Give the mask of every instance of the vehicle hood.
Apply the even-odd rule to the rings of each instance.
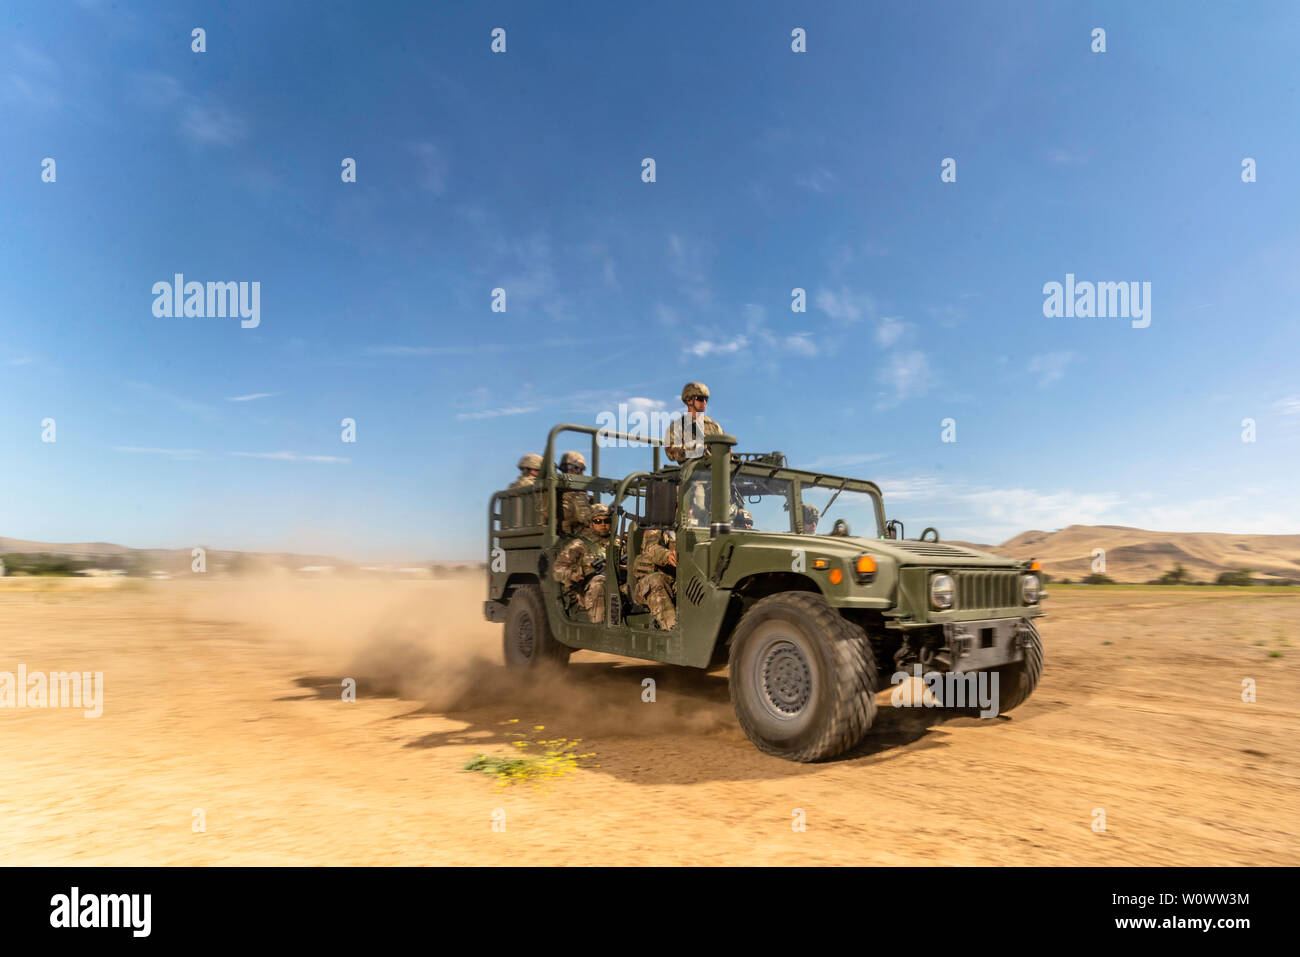
[[[887,558],[901,566],[952,566],[1016,568],[1025,564],[1017,560],[969,548],[942,543],[851,537],[812,536],[789,534],[770,535],[793,548],[802,548],[811,554],[836,555],[851,559],[865,553],[877,558]]]

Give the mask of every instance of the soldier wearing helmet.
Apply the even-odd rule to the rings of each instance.
[[[561,499],[560,532],[569,535],[581,535],[583,527],[589,525],[591,514],[591,503],[586,493],[576,490],[562,492]],[[585,457],[578,451],[568,451],[563,454],[557,468],[560,473],[568,475],[582,475],[587,467]]]
[[[602,623],[605,619],[605,549],[609,539],[610,525],[610,508],[600,503],[589,506],[590,523],[584,522],[578,537],[568,542],[558,555],[552,573],[554,579],[564,587],[565,595],[586,612],[591,623]]]
[[[699,382],[688,382],[683,388],[681,397],[686,409],[683,415],[670,423],[665,436],[665,452],[671,461],[678,463],[708,455],[708,450],[703,441],[704,437],[723,433],[722,426],[704,413],[710,396],[707,386]]]
[[[518,467],[521,474],[509,487],[510,489],[530,486],[536,483],[542,466],[542,456],[530,453],[521,457],[518,463]]]
[[[754,522],[752,513],[748,510],[744,508],[738,503],[733,503],[732,508],[732,524],[734,528],[741,530],[752,530]]]

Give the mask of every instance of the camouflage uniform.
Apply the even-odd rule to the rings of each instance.
[[[645,533],[633,567],[635,582],[633,597],[639,603],[648,606],[661,630],[671,630],[676,627],[675,590],[675,569],[676,541],[665,532],[658,530],[650,530]],[[658,566],[663,566],[665,570],[659,570]]]
[[[568,491],[561,494],[561,511],[560,532],[569,535],[582,535],[582,529],[590,523],[592,506],[588,497],[585,493],[578,491]]]
[[[719,423],[702,413],[692,417],[693,408],[692,399],[697,396],[707,399],[710,394],[707,386],[698,382],[689,382],[683,387],[681,398],[688,408],[681,417],[670,422],[665,437],[665,453],[671,461],[681,464],[689,458],[697,458],[708,455],[708,451],[702,440],[706,436],[722,434],[723,430]]]
[[[538,476],[534,475],[523,474],[527,469],[538,473],[542,466],[542,456],[535,454],[526,454],[519,460],[518,465],[521,475],[508,487],[511,489],[530,486],[537,482]]]
[[[585,493],[575,490],[560,492],[560,513],[559,532],[568,535],[581,535],[584,527],[588,525],[592,514],[592,503]],[[561,457],[560,470],[568,474],[581,474],[586,468],[585,458],[580,452],[568,451]],[[573,468],[574,473],[565,472]]]
[[[714,420],[704,413],[692,419],[689,429],[684,423],[691,416],[687,413],[681,417],[673,419],[670,423],[665,438],[665,453],[671,461],[681,464],[690,458],[697,458],[707,454],[707,449],[702,440],[706,436],[722,434],[723,428]]]
[[[577,605],[586,611],[591,622],[603,623],[605,619],[605,575],[603,570],[597,573],[596,563],[606,559],[605,542],[598,537],[590,524],[582,526],[581,536],[567,543],[557,557],[552,574],[555,581],[564,586],[565,593],[574,599]],[[590,507],[591,518],[608,514],[608,506],[598,504]]]

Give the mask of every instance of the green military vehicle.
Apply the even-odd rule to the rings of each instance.
[[[489,504],[489,581],[485,617],[503,624],[506,665],[519,670],[566,664],[573,649],[587,649],[705,669],[728,663],[731,698],[740,724],[759,750],[790,760],[815,762],[857,746],[874,721],[876,691],[890,687],[893,672],[997,672],[1000,713],[1026,701],[1042,672],[1042,645],[1033,620],[1043,614],[1037,565],[941,543],[934,528],[908,541],[899,522],[886,520],[881,492],[873,482],[789,467],[781,453],[735,454],[731,435],[706,436],[708,455],[679,464],[660,465],[661,440],[564,423],[549,431],[543,462],[554,463],[557,437],[568,431],[591,436],[590,475],[559,474],[547,466],[535,485],[495,492]],[[574,489],[611,505],[612,522],[606,555],[605,622],[594,625],[551,576],[556,555],[567,539],[555,528],[562,494]],[[675,531],[677,626],[660,630],[647,608],[633,604],[635,557],[649,528]],[[615,478],[600,475],[600,448],[613,443],[651,446],[654,468]],[[818,518],[835,529],[829,535],[813,531]]]

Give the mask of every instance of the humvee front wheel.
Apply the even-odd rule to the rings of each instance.
[[[760,751],[793,761],[810,762],[831,758],[855,746],[869,730],[875,715],[876,666],[865,631],[840,616],[820,594],[791,591],[766,597],[755,604],[740,621],[731,640],[729,684],[732,703],[742,729]]]
[[[508,604],[503,639],[504,656],[507,667],[517,671],[533,670],[547,663],[562,666],[567,665],[572,649],[556,640],[550,629],[540,588],[532,583],[515,587]]]
[[[1022,661],[992,669],[999,675],[998,702],[998,714],[1005,713],[1020,705],[1030,697],[1040,680],[1043,668],[1043,650],[1040,636],[1032,621],[1023,618],[1019,626],[1019,635],[1024,643],[1024,656]]]

